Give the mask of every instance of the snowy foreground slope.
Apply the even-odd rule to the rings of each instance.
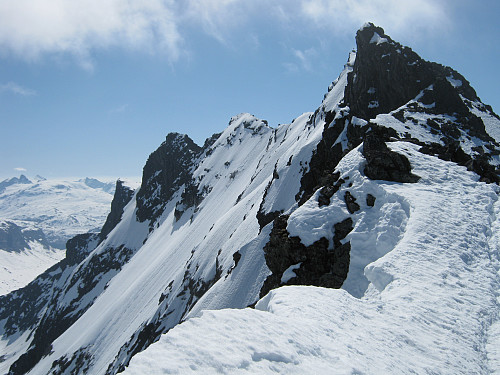
[[[362,174],[364,159],[358,149],[351,151],[338,166],[338,170],[354,184],[350,192],[362,202],[367,192],[376,193],[375,205],[354,215],[355,227],[346,238],[352,241],[351,258],[366,259],[367,252],[375,246],[379,251],[364,270],[370,283],[364,296],[358,300],[343,289],[338,290],[312,287],[283,287],[272,291],[257,303],[256,309],[205,311],[176,327],[147,349],[133,358],[125,374],[207,373],[272,373],[399,374],[403,373],[462,374],[486,374],[498,364],[498,333],[492,334],[491,323],[498,321],[500,280],[499,273],[499,187],[477,182],[477,176],[464,168],[417,152],[418,146],[402,142],[390,143],[391,149],[408,156],[414,172],[422,178],[415,184],[388,183],[369,180]],[[318,219],[312,226],[319,227],[324,216],[337,209],[339,202],[335,198],[330,205],[318,208],[315,197],[294,212],[297,217],[307,215]],[[309,237],[311,232],[305,230],[297,234]],[[346,189],[340,189],[335,195],[342,196]]]
[[[301,115],[291,123],[272,128],[267,122],[245,113],[233,117],[224,131],[197,145],[186,135],[171,133],[145,163],[140,189],[134,191],[118,184],[109,214],[100,232],[77,236],[67,243],[66,257],[22,289],[0,297],[0,374],[115,374],[121,372],[270,372],[407,373],[486,373],[498,367],[498,232],[497,211],[500,120],[490,107],[483,104],[465,78],[453,69],[422,60],[416,53],[392,40],[382,29],[368,23],[356,33],[357,47],[315,111]]]

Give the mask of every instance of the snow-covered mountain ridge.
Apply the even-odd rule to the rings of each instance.
[[[198,146],[185,135],[171,133],[145,164],[141,187],[134,193],[115,194],[116,204],[100,234],[81,236],[68,243],[67,257],[23,289],[0,298],[1,353],[0,371],[11,374],[114,374],[124,370],[132,358],[130,373],[251,372],[426,373],[487,373],[500,360],[493,349],[498,339],[498,219],[498,180],[500,119],[479,99],[464,77],[449,68],[425,61],[387,36],[382,29],[370,24],[357,31],[357,52],[353,52],[338,79],[331,85],[319,108],[275,129],[248,113],[234,116],[225,130]],[[285,285],[311,285],[330,288],[342,287],[345,291],[301,288],[278,288]],[[206,312],[212,309],[239,309],[255,305],[257,310]],[[281,334],[281,323],[289,326],[288,335]],[[273,335],[269,337],[265,327],[272,327]]]

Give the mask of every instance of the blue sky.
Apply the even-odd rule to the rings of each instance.
[[[186,133],[200,145],[212,133],[223,131],[232,115],[247,111],[268,121],[271,126],[289,122],[300,114],[317,109],[328,86],[339,74],[355,42],[355,32],[367,20],[381,26],[394,39],[411,47],[424,58],[454,67],[469,80],[482,100],[500,113],[499,75],[500,6],[496,0],[343,0],[135,0],[0,0],[0,179],[25,173],[30,176],[61,177],[140,176],[148,155],[155,150],[169,132]]]

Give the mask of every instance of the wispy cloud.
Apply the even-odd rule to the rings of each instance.
[[[305,50],[301,50],[293,49],[293,53],[295,56],[300,62],[302,66],[305,70],[310,71],[312,66],[312,62],[311,61],[317,54],[316,50],[314,48],[310,48]]]
[[[123,105],[113,108],[110,110],[109,111],[110,114],[114,114],[121,113],[125,112],[129,105],[127,104],[123,104]]]
[[[127,48],[163,52],[167,54],[169,59],[175,61],[181,53],[182,38],[179,32],[175,12],[176,4],[175,0],[113,0],[109,1],[91,0],[74,1],[70,0],[16,0],[16,1],[0,1],[0,46],[3,50],[29,60],[37,59],[45,53],[69,53],[76,57],[85,68],[92,68],[91,52],[95,49],[118,46]]]
[[[370,21],[383,27],[390,27],[392,31],[404,34],[430,32],[448,27],[450,20],[450,8],[445,0],[440,1],[430,0],[358,0],[354,1],[336,0],[301,0],[299,14],[312,20],[319,27],[341,32],[351,31],[353,25],[360,26],[365,22]]]
[[[14,82],[9,82],[4,84],[0,84],[0,93],[4,92],[22,96],[32,96],[36,95],[36,91],[28,88],[26,88]]]
[[[235,31],[250,30],[254,22],[264,19],[274,25],[279,25],[297,33],[308,31],[314,33],[351,32],[366,21],[372,21],[382,26],[390,27],[392,31],[412,33],[443,28],[449,23],[448,0],[358,0],[354,1],[336,0],[254,0],[250,2],[242,0],[116,0],[103,1],[97,0],[17,0],[0,2],[0,48],[3,54],[11,54],[29,60],[35,60],[47,53],[66,54],[73,55],[85,69],[93,69],[92,57],[95,50],[115,47],[164,54],[170,62],[174,62],[184,55],[188,56],[186,49],[186,39],[198,32],[207,34],[224,44],[233,37]],[[249,35],[244,32],[238,35]]]
[[[13,169],[16,171],[19,172],[27,172],[27,169],[21,167],[17,167]]]

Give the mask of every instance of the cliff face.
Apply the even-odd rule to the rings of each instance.
[[[173,195],[181,186],[189,181],[191,177],[191,170],[201,148],[192,141],[188,136],[175,133],[170,133],[158,149],[150,155],[144,167],[142,179],[143,183],[136,197],[137,203],[137,217],[139,221],[143,222],[147,220],[153,223],[162,213],[165,203],[171,200]]]
[[[394,41],[379,27],[367,23],[356,35],[357,52],[353,52],[338,79],[331,84],[317,111],[301,115],[291,123],[272,129],[266,122],[246,113],[234,116],[224,131],[211,137],[200,148],[188,136],[173,133],[149,156],[143,171],[142,185],[135,194],[118,182],[110,213],[99,235],[82,235],[68,242],[66,259],[24,289],[0,299],[0,321],[3,326],[3,339],[15,344],[6,345],[8,352],[0,367],[11,373],[58,374],[87,371],[94,374],[114,374],[124,369],[135,354],[145,349],[176,325],[206,309],[241,308],[254,304],[271,290],[284,285],[312,285],[330,288],[342,288],[360,298],[372,284],[377,288],[389,279],[373,270],[370,281],[364,271],[366,267],[393,249],[404,235],[411,210],[407,200],[384,188],[386,183],[421,186],[421,177],[407,155],[435,155],[466,167],[486,182],[498,182],[499,142],[494,137],[500,121],[488,106],[483,105],[465,78],[450,68],[422,60],[416,53]],[[395,149],[390,142],[398,140]]]

